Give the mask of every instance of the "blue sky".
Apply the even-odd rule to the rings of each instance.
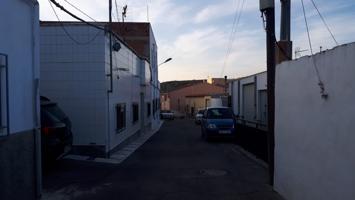
[[[128,12],[126,21],[148,21],[147,10],[149,10],[149,21],[151,22],[158,45],[158,55],[160,63],[171,56],[173,61],[160,66],[159,73],[159,81],[195,79],[205,79],[209,76],[214,77],[220,77],[226,75],[231,78],[235,78],[248,75],[266,70],[265,35],[259,10],[259,0],[246,0],[244,5],[239,24],[235,32],[235,38],[228,59],[225,58],[232,29],[233,21],[238,5],[240,9],[243,0],[123,0],[116,0],[120,13],[123,5],[128,5]],[[336,38],[340,44],[355,42],[355,0],[314,0]],[[314,51],[318,52],[321,45],[323,50],[333,48],[335,44],[319,17],[310,0],[304,0],[310,28],[310,32]],[[296,48],[309,51],[302,52],[298,57],[310,54],[301,4],[301,0],[292,0],[292,37],[294,51]],[[100,21],[108,21],[108,0],[67,0],[84,11],[93,18]],[[41,7],[41,20],[57,20],[49,7],[48,0],[39,0]],[[63,0],[56,0],[68,9],[85,19],[89,19],[71,7]],[[276,0],[276,29],[278,38],[280,2]],[[58,10],[61,20],[74,20],[69,16]],[[118,19],[114,8],[114,19]],[[222,74],[224,63],[226,63],[224,72]]]

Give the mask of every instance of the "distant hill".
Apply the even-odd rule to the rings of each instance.
[[[182,81],[172,81],[164,82],[160,84],[161,88],[161,93],[167,93],[172,91],[175,90],[182,88],[199,83],[202,83],[207,80],[184,80]]]

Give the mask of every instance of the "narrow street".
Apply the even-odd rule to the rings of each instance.
[[[267,183],[267,170],[253,161],[246,157],[235,148],[235,144],[225,141],[207,142],[201,140],[199,127],[191,120],[183,120],[177,119],[173,121],[166,121],[160,130],[121,164],[116,165],[97,163],[85,161],[63,160],[58,163],[58,169],[54,169],[44,177],[44,199],[123,199],[142,199],[146,200],[155,199],[167,200],[180,199],[188,200],[193,199],[246,199],[250,200],[263,199],[282,199]]]

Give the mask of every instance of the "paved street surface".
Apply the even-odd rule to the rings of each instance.
[[[60,161],[56,167],[44,176],[44,199],[77,199],[88,200],[93,199],[148,200],[188,200],[192,199],[217,200],[258,200],[279,200],[283,199],[267,184],[267,170],[242,154],[234,144],[226,141],[207,142],[200,140],[200,128],[191,120],[176,120],[165,122],[160,131],[153,136],[121,164],[107,164],[84,161],[64,160]]]

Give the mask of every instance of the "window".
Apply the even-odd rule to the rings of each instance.
[[[147,116],[148,118],[151,114],[151,104],[149,101],[147,104]]]
[[[133,103],[132,106],[132,122],[135,123],[139,120],[139,107],[138,103]]]
[[[120,132],[125,129],[126,125],[126,105],[124,104],[117,104],[116,107],[116,131],[119,132]]]

